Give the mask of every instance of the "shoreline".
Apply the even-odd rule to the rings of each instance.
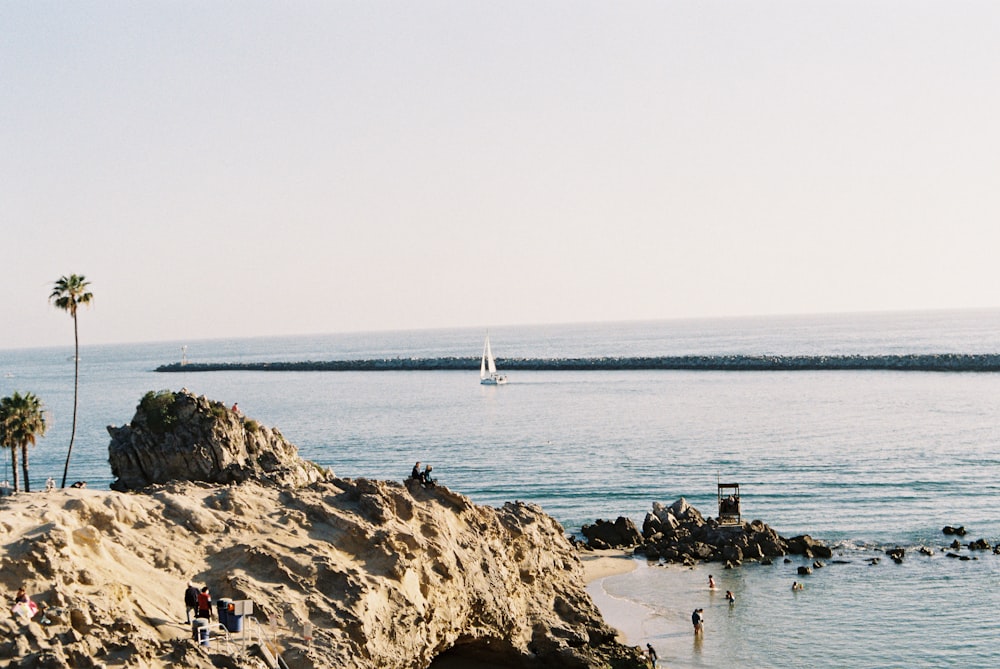
[[[603,584],[606,579],[631,573],[639,567],[639,561],[631,553],[621,549],[602,549],[579,554],[584,568],[584,580],[585,588],[606,623],[616,631],[616,639],[621,643],[627,645],[635,645],[629,638],[635,634],[630,628],[629,622],[634,619],[637,610],[642,609],[641,605],[612,597],[604,588]]]

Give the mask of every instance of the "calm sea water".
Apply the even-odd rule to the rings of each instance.
[[[158,374],[151,370],[184,354],[192,361],[316,360],[381,357],[479,356],[485,331],[468,329],[81,347],[80,418],[70,477],[102,488],[111,482],[106,426],[127,423],[145,391],[184,388],[240,407],[246,414],[283,432],[305,456],[346,477],[403,478],[417,459],[432,463],[443,483],[485,505],[516,499],[539,503],[571,532],[596,519],[628,515],[640,522],[653,501],[671,502],[681,496],[711,514],[717,479],[740,482],[746,516],[763,519],[786,537],[805,532],[839,547],[836,562],[806,578],[806,591],[791,593],[797,562],[735,570],[646,567],[597,585],[608,600],[624,604],[616,620],[634,643],[654,643],[665,666],[756,667],[821,666],[844,667],[998,665],[1000,562],[990,553],[970,561],[916,555],[917,545],[944,547],[943,525],[966,525],[971,538],[1000,541],[1000,375],[897,372],[517,372],[504,387],[481,387],[476,369],[466,372],[288,373],[229,372]],[[703,354],[1000,353],[1000,310],[492,328],[493,351],[499,356],[559,357]],[[73,374],[72,347],[0,351],[0,396],[29,390],[42,397],[51,428],[32,453],[32,485],[39,489],[49,475],[59,480],[70,428]],[[869,565],[867,559],[896,544],[912,549],[904,564]],[[695,643],[687,616],[695,606],[705,606],[709,622],[703,639]],[[737,592],[736,607],[703,588],[711,570],[722,589]]]

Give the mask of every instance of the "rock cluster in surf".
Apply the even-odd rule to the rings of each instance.
[[[635,553],[642,554],[651,560],[688,564],[707,561],[719,561],[734,565],[747,561],[766,561],[772,558],[792,554],[826,559],[832,556],[832,549],[806,535],[784,538],[762,521],[756,520],[735,525],[723,525],[713,518],[706,518],[682,497],[668,507],[658,502],[654,503],[651,512],[647,513],[640,533],[630,519],[622,517],[613,522],[598,519],[594,524],[584,525],[582,531],[587,547],[595,549],[610,548],[634,548]]]

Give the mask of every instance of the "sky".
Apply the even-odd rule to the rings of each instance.
[[[47,301],[55,279],[75,272],[89,279],[95,302],[80,313],[81,344],[526,324],[1000,306],[1000,85],[1000,4],[993,2],[803,0],[611,2],[563,1],[87,2],[0,2],[0,348],[72,344],[72,321]]]

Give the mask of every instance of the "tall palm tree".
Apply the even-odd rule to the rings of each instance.
[[[47,427],[41,402],[38,397],[29,392],[22,395],[15,391],[12,396],[5,397],[0,400],[0,445],[11,449],[13,462],[13,483],[15,492],[19,490],[17,467],[17,448],[21,449],[25,491],[30,492],[28,446],[36,443],[37,437],[45,434]]]
[[[79,345],[77,319],[78,305],[89,305],[93,298],[92,294],[87,290],[89,283],[83,275],[72,274],[68,277],[64,276],[55,282],[50,299],[56,307],[69,313],[73,320],[75,349],[74,362],[74,398],[71,437],[64,469],[61,486],[65,487],[68,474],[68,470],[75,437],[77,419],[79,367]]]

